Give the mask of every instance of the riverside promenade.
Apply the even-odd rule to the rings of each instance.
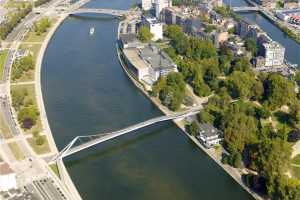
[[[184,134],[195,144],[211,158],[244,189],[250,194],[251,194],[254,199],[259,200],[264,200],[264,198],[263,198],[254,192],[249,189],[242,181],[242,171],[243,170],[234,168],[228,165],[224,165],[221,161],[221,157],[217,153],[215,149],[208,149],[203,146],[196,138],[187,133],[185,129],[185,125],[182,120],[175,119],[173,121],[176,126],[181,129]],[[119,47],[118,43],[116,43],[116,48],[119,61],[119,62],[122,67],[124,71],[132,82],[133,82],[135,86],[141,90],[146,97],[150,99],[153,104],[162,112],[166,115],[170,115],[175,113],[174,112],[169,110],[169,109],[161,104],[158,98],[151,97],[145,89],[143,85],[139,82],[129,70],[126,66],[121,57],[121,50]],[[119,22],[117,36],[117,40],[119,40],[120,30],[120,24],[127,20],[126,19],[124,20]],[[208,99],[209,98],[205,98],[202,102],[201,104],[207,103]]]
[[[47,116],[45,109],[41,85],[41,71],[43,58],[49,42],[56,31],[57,29],[61,24],[68,16],[68,14],[62,14],[56,22],[51,28],[43,42],[37,58],[36,66],[35,71],[35,84],[36,98],[38,106],[40,113],[40,115],[42,126],[46,134],[49,144],[51,152],[51,156],[52,156],[58,153],[58,150],[53,137],[48,121]],[[60,178],[65,187],[69,190],[70,194],[74,200],[81,200],[81,197],[77,190],[68,173],[66,169],[62,160],[61,160],[57,162],[57,164]]]

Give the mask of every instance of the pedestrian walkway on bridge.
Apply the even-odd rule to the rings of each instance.
[[[116,131],[108,133],[103,133],[92,135],[82,136],[78,136],[73,139],[66,147],[59,152],[59,154],[54,157],[50,162],[55,162],[73,154],[96,145],[103,142],[110,140],[128,133],[142,128],[153,124],[165,121],[185,118],[196,114],[199,113],[200,109],[199,107],[196,107],[182,112],[178,112],[174,114],[170,115],[162,116],[153,118],[145,121],[125,128],[118,131]],[[87,141],[80,144],[77,144],[83,139],[87,139]]]

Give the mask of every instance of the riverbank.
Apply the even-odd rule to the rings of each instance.
[[[278,19],[274,18],[276,17],[270,14],[266,11],[261,9],[260,8],[258,12],[265,17],[272,23],[276,26],[282,31],[286,34],[292,39],[298,43],[300,44],[300,35],[297,35],[297,33],[295,33],[282,22]],[[251,0],[245,0],[247,3],[253,6],[259,6],[256,3]]]
[[[41,71],[43,58],[47,48],[48,44],[50,41],[52,37],[61,24],[68,16],[69,15],[61,15],[57,21],[51,28],[43,42],[37,58],[35,72],[35,86],[36,96],[38,107],[40,112],[40,116],[42,124],[42,126],[46,134],[49,145],[51,150],[52,156],[58,153],[58,150],[54,140],[54,138],[50,128],[47,116],[45,109],[43,98],[41,84]],[[59,160],[57,163],[59,171],[59,178],[60,176],[62,182],[66,188],[68,188],[70,195],[72,195],[75,200],[77,199],[80,200],[81,198],[64,165],[63,161]]]
[[[173,120],[173,121],[177,127],[181,129],[184,134],[190,139],[203,151],[221,167],[225,171],[240,185],[249,193],[256,199],[261,200],[263,200],[263,198],[250,190],[242,181],[241,177],[241,173],[240,170],[221,163],[221,158],[217,154],[215,149],[208,149],[201,145],[199,141],[194,137],[188,134],[185,129],[185,124],[181,122],[183,121],[181,120]],[[124,71],[132,82],[136,85],[135,86],[139,88],[147,98],[151,100],[154,105],[162,112],[166,115],[169,115],[174,113],[161,104],[157,98],[151,97],[145,89],[143,85],[138,81],[126,66],[123,61],[121,57],[122,52],[117,42],[116,46],[119,62],[122,67]],[[121,22],[120,21],[118,28],[118,34],[117,38],[119,39],[120,26]]]

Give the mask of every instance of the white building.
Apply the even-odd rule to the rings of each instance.
[[[152,40],[155,41],[160,40],[158,39],[163,39],[163,24],[155,18],[146,18],[144,22],[144,24],[148,27],[150,31],[153,35],[153,36]]]
[[[153,1],[155,0],[142,0],[142,9],[146,11],[150,10],[152,8],[152,4],[155,3]]]
[[[284,60],[285,48],[277,42],[273,41],[270,42],[262,44],[263,48],[263,57],[265,57],[265,65],[266,67],[279,66],[283,64],[284,62]]]
[[[163,9],[167,7],[172,7],[172,0],[155,0],[155,13],[156,13],[155,15],[157,19],[160,19],[160,14]]]
[[[159,78],[161,76],[165,76],[171,72],[177,72],[177,67],[175,63],[170,59],[166,53],[162,51],[156,46],[149,44],[151,45],[140,46],[135,48],[131,48],[123,49],[123,52],[125,56],[125,61],[129,69],[135,74],[139,81],[143,81],[149,85],[153,85]]]
[[[197,137],[201,143],[205,145],[208,148],[212,147],[218,144],[222,141],[222,135],[221,131],[220,131],[212,126],[213,125],[207,124],[199,124],[199,134]]]
[[[16,178],[16,174],[15,174],[7,163],[1,163],[0,166],[0,191],[6,191],[12,189],[16,189],[17,187]]]

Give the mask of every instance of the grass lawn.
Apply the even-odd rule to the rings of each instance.
[[[43,42],[43,41],[47,34],[47,32],[43,33],[39,35],[36,34],[35,31],[30,31],[25,37],[23,41],[24,42]]]
[[[13,143],[8,143],[8,145],[12,152],[14,156],[17,160],[23,160],[25,157],[21,150],[19,146],[16,142],[11,142]]]
[[[31,44],[25,43],[27,44],[22,44],[20,45],[20,49],[24,49],[29,51],[29,52],[33,57],[36,62],[36,60],[38,55],[41,47],[41,44]]]
[[[30,70],[26,72],[23,72],[23,73],[19,79],[15,80],[12,80],[11,78],[11,82],[14,83],[23,82],[34,81],[34,78],[35,74],[34,70]]]
[[[53,164],[49,165],[49,166],[54,173],[59,177],[60,177],[60,176],[57,164]]]
[[[35,85],[33,84],[28,84],[24,85],[11,85],[11,90],[14,91],[14,90],[16,91],[20,90],[19,91],[25,90],[23,89],[27,90],[28,95],[26,96],[24,101],[27,101],[28,99],[32,99],[34,105],[37,105],[35,93]]]
[[[0,133],[3,138],[8,139],[6,138],[11,138],[12,136],[12,134],[5,119],[4,118],[2,111],[0,114]]]
[[[47,30],[47,31],[39,35],[37,35],[35,31],[33,29],[29,32],[28,33],[25,37],[23,41],[24,42],[43,42],[45,38],[47,35],[47,34],[51,28],[52,25],[56,23],[55,22],[58,20],[56,19],[50,19],[51,23],[50,29],[49,27]]]
[[[4,50],[0,52],[0,80],[2,80],[3,76],[3,70],[6,59],[8,54],[8,50]]]
[[[34,138],[32,137],[27,139],[28,142],[35,152],[40,155],[41,154],[49,153],[50,151],[50,149],[46,136],[41,136],[43,137],[45,142],[44,143],[43,145],[37,145]]]

